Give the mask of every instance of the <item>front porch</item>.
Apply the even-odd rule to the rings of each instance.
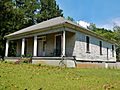
[[[65,31],[52,32],[54,33],[48,33],[40,35],[40,34],[28,37],[21,38],[17,39],[11,40],[8,39],[6,43],[6,48],[5,57],[11,57],[9,53],[9,42],[12,41],[16,42],[16,53],[15,57],[27,56],[38,57],[62,57],[60,56],[72,57],[74,52],[75,38],[75,33],[67,31],[63,30]]]

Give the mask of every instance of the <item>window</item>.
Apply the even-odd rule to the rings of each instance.
[[[114,57],[114,45],[112,45],[112,57]]]
[[[100,55],[102,55],[102,41],[99,42],[100,50]]]
[[[87,53],[90,52],[89,44],[90,40],[89,36],[86,36],[86,51]]]
[[[107,48],[107,60],[109,59],[109,55],[108,57],[109,53],[109,48]]]

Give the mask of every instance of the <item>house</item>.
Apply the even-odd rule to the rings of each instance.
[[[86,29],[83,27],[75,23],[65,19],[62,17],[57,17],[40,23],[23,29],[10,34],[5,36],[5,37],[7,40],[6,44],[5,59],[8,60],[18,60],[16,59],[23,55],[28,55],[28,54],[32,55],[33,62],[45,63],[55,65],[59,65],[61,58],[63,55],[65,57],[66,61],[68,60],[70,65],[70,60],[74,59],[72,58],[76,59],[77,62],[82,61],[88,61],[92,62],[96,61],[101,62],[116,62],[116,58],[115,43],[112,41],[106,39],[93,32],[90,30]],[[17,46],[16,47],[16,57],[9,57],[9,42],[12,41],[16,42]],[[67,63],[68,65],[68,62],[66,62]]]

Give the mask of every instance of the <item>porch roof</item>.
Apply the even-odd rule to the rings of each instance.
[[[51,27],[60,26],[60,25],[75,29],[76,30],[78,30],[89,35],[91,35],[103,40],[114,44],[116,42],[109,40],[108,40],[105,38],[104,38],[101,36],[97,34],[92,31],[81,26],[76,23],[73,22],[65,19],[66,18],[61,17],[57,17],[46,21],[44,21],[35,25],[33,25],[29,27],[25,28],[15,32],[5,36],[5,38],[13,37],[19,35],[26,33],[29,33],[37,31],[42,31],[44,29],[50,28]]]

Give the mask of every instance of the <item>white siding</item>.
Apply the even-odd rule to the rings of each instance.
[[[95,37],[88,35],[85,34],[80,32],[76,31],[76,35],[75,42],[74,52],[73,55],[76,56],[77,61],[78,60],[85,60],[90,61],[88,60],[93,61],[116,61],[116,55],[114,51],[114,58],[112,55],[112,46],[113,44],[107,42],[102,40],[98,39]],[[86,36],[89,36],[90,38],[90,53],[86,53]],[[102,41],[102,55],[100,55],[100,50],[99,41]],[[107,57],[107,48],[109,48],[108,53],[108,60]]]

